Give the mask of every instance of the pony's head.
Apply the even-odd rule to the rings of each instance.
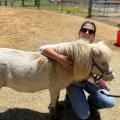
[[[92,74],[94,74],[98,76],[101,76],[103,80],[108,81],[110,81],[114,79],[115,77],[112,69],[110,65],[110,60],[111,56],[113,53],[108,46],[103,43],[104,42],[100,42],[98,43],[94,43],[90,45],[92,48]]]

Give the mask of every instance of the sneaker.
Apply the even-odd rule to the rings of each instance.
[[[97,110],[95,111],[89,111],[91,112],[89,118],[86,120],[101,120],[100,112]]]
[[[101,120],[100,111],[99,113],[98,109],[94,109],[96,108],[94,104],[93,98],[89,95],[88,98],[88,102],[90,109],[90,115],[88,119],[86,120]]]

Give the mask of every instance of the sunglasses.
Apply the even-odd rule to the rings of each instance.
[[[82,27],[81,32],[85,33],[88,32],[90,34],[95,34],[95,31],[91,29],[83,28]]]

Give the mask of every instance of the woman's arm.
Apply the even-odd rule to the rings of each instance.
[[[45,45],[47,46],[42,46],[40,49],[41,53],[47,57],[48,57],[55,60],[61,64],[61,66],[62,64],[64,68],[68,70],[71,70],[73,65],[73,63],[68,56],[62,55],[58,53],[53,49],[55,47],[52,45]]]

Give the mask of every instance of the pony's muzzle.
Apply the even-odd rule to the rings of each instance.
[[[115,79],[115,73],[114,72],[110,72],[108,75],[108,73],[104,75],[103,76],[103,80],[108,81],[113,81],[111,80]]]
[[[115,79],[115,73],[114,73],[112,68],[110,66],[110,69],[108,73],[108,76],[109,74],[112,80]]]
[[[113,71],[112,74],[113,79],[115,79],[115,73]]]

